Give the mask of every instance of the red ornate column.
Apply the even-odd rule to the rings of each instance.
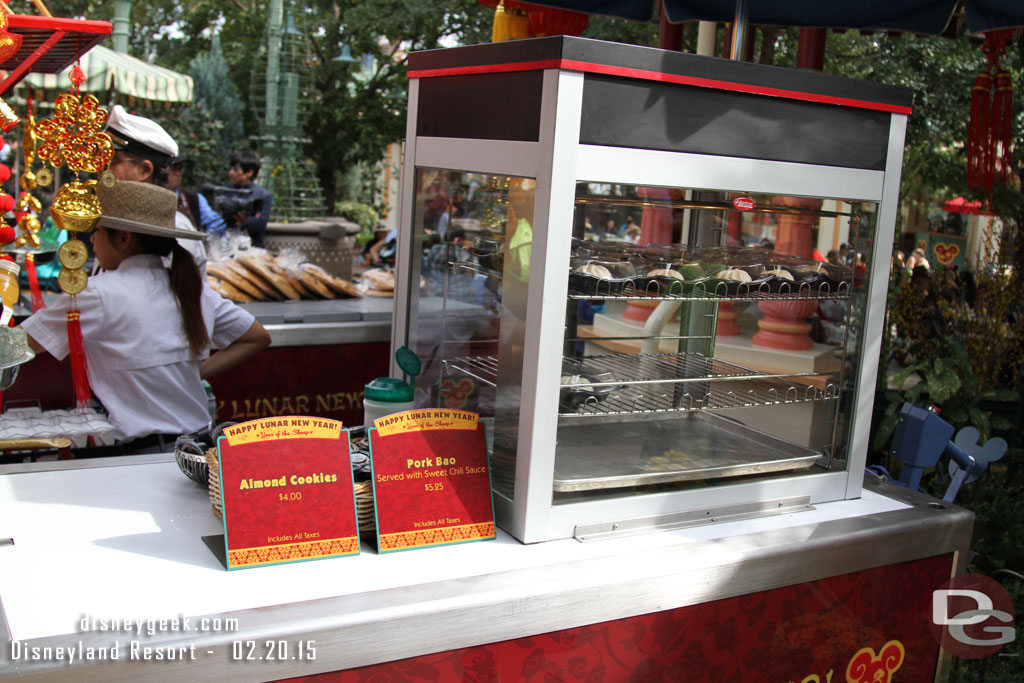
[[[812,326],[805,321],[815,311],[817,302],[812,300],[784,300],[780,301],[761,301],[759,306],[765,317],[758,321],[759,330],[752,339],[755,346],[798,351],[811,350],[814,341],[808,336]],[[778,230],[775,252],[779,254],[792,255],[800,258],[812,259],[814,250],[812,235],[819,216],[811,214],[778,214]],[[811,211],[820,209],[823,201],[817,198],[777,196],[773,198],[773,205]]]
[[[817,306],[817,300],[777,300],[759,302],[759,308],[766,316],[758,321],[759,331],[754,334],[752,342],[755,346],[796,351],[804,351],[812,349],[813,341],[808,335],[812,328],[806,321],[809,316],[813,314]]]
[[[797,68],[806,69],[821,72],[823,69],[826,40],[826,28],[817,28],[801,27],[799,31],[797,62]]]
[[[796,256],[802,258],[809,259],[813,257],[814,246],[812,240],[812,231],[818,220],[817,215],[797,214],[779,214],[777,219],[778,225],[778,232],[775,247],[776,253]],[[777,196],[773,198],[773,205],[794,208],[804,210],[819,210],[822,204],[822,199],[803,197]]]

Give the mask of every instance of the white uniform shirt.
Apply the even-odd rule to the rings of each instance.
[[[117,270],[104,272],[90,279],[86,290],[76,295],[92,390],[106,408],[119,440],[125,441],[154,433],[179,434],[199,430],[209,423],[208,405],[199,375],[200,361],[210,356],[206,348],[199,358],[192,358],[178,307],[169,283],[169,274],[157,255],[135,255],[122,262]],[[214,348],[226,348],[252,327],[254,316],[212,291],[204,281],[201,303],[204,322]],[[69,354],[66,324],[69,297],[61,294],[51,306],[38,312],[21,323],[26,332],[59,361]]]

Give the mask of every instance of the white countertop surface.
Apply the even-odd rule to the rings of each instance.
[[[364,542],[361,555],[227,572],[200,537],[224,532],[220,521],[213,516],[206,489],[188,480],[172,462],[0,475],[0,538],[13,538],[14,545],[0,546],[0,597],[13,640],[22,640],[77,633],[81,619],[155,619],[208,615],[527,568],[639,552],[707,540],[786,528],[803,530],[810,539],[821,522],[907,508],[905,504],[865,489],[862,499],[824,504],[800,513],[584,543],[569,539],[525,546],[500,531],[497,540],[379,555]]]

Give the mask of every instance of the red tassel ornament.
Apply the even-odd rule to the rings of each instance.
[[[1012,79],[1009,71],[1001,70],[996,75],[995,91],[992,110],[992,122],[990,128],[990,147],[997,158],[993,160],[994,171],[993,180],[997,173],[1000,181],[1004,183],[1009,182],[1012,176],[1012,157],[1011,153],[1013,121],[1012,106]],[[987,183],[987,189],[991,192],[991,183]]]
[[[991,88],[993,79],[989,73],[983,72],[977,75],[975,83],[972,89],[970,123],[967,147],[968,185],[970,189],[980,189],[984,183],[987,152],[989,148],[989,132]]]
[[[26,267],[26,272],[29,285],[33,313],[45,308],[45,303],[42,294],[34,261],[34,254],[28,252],[25,257]]]
[[[1000,68],[999,60],[1006,53],[1006,44],[1014,37],[1014,29],[986,32],[983,49],[988,61],[986,71],[978,74],[972,89],[970,125],[967,144],[968,188],[991,194],[997,177],[1001,182],[1009,182],[1013,176],[1012,165],[1012,79],[1010,73]]]
[[[75,403],[77,408],[82,409],[88,407],[91,401],[91,397],[88,373],[88,367],[83,338],[80,325],[80,312],[76,309],[69,309],[67,313],[67,328]]]

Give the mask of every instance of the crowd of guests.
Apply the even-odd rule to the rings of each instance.
[[[911,347],[936,343],[948,334],[955,333],[959,322],[969,318],[975,302],[975,282],[973,272],[960,270],[954,265],[934,268],[921,248],[916,248],[907,256],[901,249],[894,253],[891,284],[894,297],[889,304],[893,307],[890,316],[894,323],[895,354],[898,360],[904,361]]]

